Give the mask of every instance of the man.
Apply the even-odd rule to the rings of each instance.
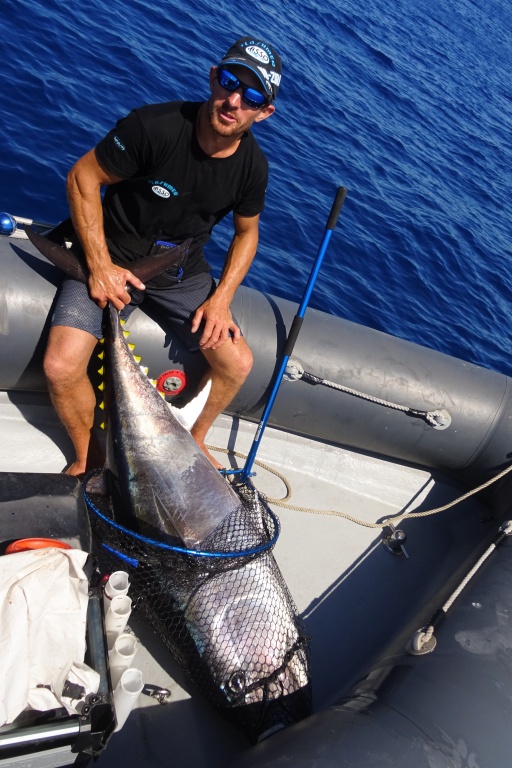
[[[231,47],[218,66],[210,69],[210,97],[205,103],[175,102],[147,106],[129,113],[98,145],[79,160],[68,174],[67,191],[72,223],[90,270],[88,288],[72,280],[64,280],[54,314],[44,363],[51,399],[73,442],[77,456],[66,472],[78,476],[98,460],[89,454],[96,398],[87,374],[87,365],[101,332],[102,310],[109,301],[126,317],[143,299],[152,301],[190,349],[199,348],[206,359],[212,384],[208,400],[191,433],[216,468],[220,466],[207,450],[204,443],[208,429],[233,398],[252,369],[252,354],[229,310],[232,298],[248,270],[257,250],[259,214],[263,211],[269,164],[250,131],[252,124],[267,119],[275,110],[274,102],[281,79],[281,60],[275,49],[258,38],[243,37]],[[179,243],[190,237],[194,238],[185,263],[148,282],[146,287],[129,270],[129,263],[166,243]],[[217,288],[202,251],[214,225],[233,210],[234,233]],[[106,186],[103,204],[99,191]]]

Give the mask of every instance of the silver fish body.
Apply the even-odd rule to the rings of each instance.
[[[117,311],[110,304],[107,312],[106,347],[109,399],[109,439],[107,443],[107,470],[115,480],[124,510],[124,516],[131,514],[156,536],[160,533],[170,536],[178,535],[186,547],[195,548],[216,529],[227,516],[240,509],[241,501],[230,485],[213,466],[161,396],[136,361],[121,328]]]
[[[254,741],[263,733],[309,715],[311,704],[307,640],[295,606],[271,551],[265,551],[254,557],[221,560],[161,553],[162,568],[153,565],[143,599],[144,610],[179,662],[209,700]],[[111,380],[110,426],[113,452],[106,459],[124,494],[131,515],[161,535],[178,535],[187,546],[225,552],[255,549],[269,537],[262,522],[265,509],[254,488],[239,496],[214,468],[150,382],[133,357],[114,310],[110,309],[106,340]]]
[[[276,564],[271,554],[266,554],[242,569],[224,572],[221,576],[207,581],[199,587],[187,605],[185,616],[190,631],[202,656],[215,672],[216,683],[233,707],[247,706],[264,700],[268,703],[296,692],[308,686],[308,673],[304,650],[299,648],[299,635],[295,615],[285,588],[275,573]],[[297,651],[292,657],[289,650],[297,646]]]

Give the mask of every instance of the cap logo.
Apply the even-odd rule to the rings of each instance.
[[[254,45],[250,45],[245,48],[245,52],[253,58],[257,59],[260,63],[267,64],[269,63],[269,57],[265,51],[261,47]]]

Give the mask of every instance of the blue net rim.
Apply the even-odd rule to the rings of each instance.
[[[267,506],[267,510],[272,520],[275,530],[275,534],[271,539],[260,546],[250,549],[233,552],[215,552],[204,550],[191,549],[168,544],[160,541],[145,537],[133,531],[122,526],[106,516],[93,504],[87,493],[84,484],[83,489],[83,494],[86,505],[93,513],[110,526],[126,535],[139,541],[144,544],[148,544],[159,549],[185,555],[222,559],[225,558],[232,558],[249,557],[263,553],[273,547],[277,541],[280,533],[280,523],[278,518],[272,510]]]

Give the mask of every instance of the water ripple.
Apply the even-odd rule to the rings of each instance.
[[[311,299],[310,305],[505,372],[512,372],[508,329],[512,288],[510,272],[512,235],[509,210],[512,165],[511,8],[498,0],[432,0],[425,9],[412,0],[370,0],[366,3],[305,0],[300,5],[286,0],[271,9],[252,0],[241,0],[236,9],[224,0],[199,0],[192,6],[169,0],[149,5],[143,0],[85,0],[79,4],[55,0],[4,0],[4,54],[0,63],[3,87],[0,127],[3,140],[0,148],[1,210],[53,221],[66,216],[64,182],[67,169],[125,113],[140,104],[177,98],[203,99],[208,96],[208,70],[239,34],[263,34],[279,45],[285,65],[276,114],[254,130],[271,163],[266,213],[262,217],[260,252],[245,282],[299,301],[314,261],[337,185],[344,184],[350,190]],[[224,222],[209,246],[209,257],[218,272],[231,236],[230,222]]]

